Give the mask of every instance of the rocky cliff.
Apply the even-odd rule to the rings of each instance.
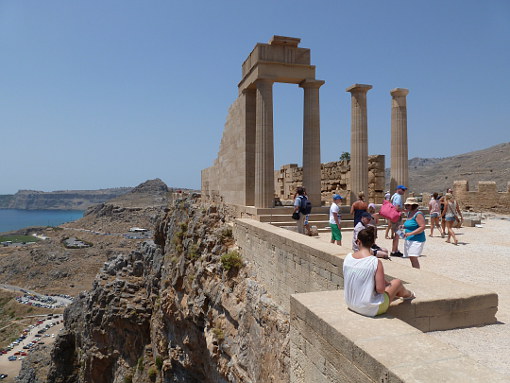
[[[23,375],[31,378],[23,382],[86,383],[165,382],[288,382],[289,341],[289,316],[273,302],[256,279],[256,273],[250,265],[239,261],[228,220],[229,215],[225,206],[201,205],[196,198],[177,200],[160,221],[153,241],[145,242],[138,250],[126,255],[120,255],[107,262],[96,277],[92,291],[82,294],[65,313],[65,330],[57,339],[52,353],[50,370],[46,377],[35,377],[29,363],[24,364]]]
[[[38,209],[57,210],[85,210],[89,207],[98,203],[102,203],[130,192],[133,188],[111,188],[113,189],[70,191],[59,191],[47,192],[27,190],[21,190],[12,196],[4,196],[0,201],[0,208],[19,209],[27,209],[34,210]]]

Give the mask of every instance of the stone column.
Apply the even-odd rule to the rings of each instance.
[[[407,116],[406,97],[409,92],[409,89],[397,88],[390,91],[392,98],[391,121],[391,162],[390,189],[393,194],[397,185],[403,185],[409,188],[408,167],[408,153],[407,130]]]
[[[256,81],[256,139],[255,162],[255,207],[262,208],[271,208],[274,204],[274,155],[273,132],[273,98],[272,91],[273,81],[268,79],[260,79]]]
[[[358,192],[363,191],[367,199],[368,197],[368,140],[367,117],[367,101],[366,99],[367,93],[372,87],[371,85],[359,84],[354,84],[345,90],[351,93],[351,132],[350,175],[351,201],[356,201]]]
[[[304,108],[303,131],[303,185],[306,189],[308,197],[314,207],[321,207],[321,169],[320,146],[320,119],[319,96],[319,89],[324,83],[324,81],[316,80],[306,80],[299,84],[304,90]]]
[[[242,91],[242,95],[244,98],[243,107],[244,105],[244,125],[245,133],[244,137],[245,151],[245,162],[244,197],[244,205],[249,206],[254,206],[255,202],[255,177],[256,127],[256,88],[247,88]]]

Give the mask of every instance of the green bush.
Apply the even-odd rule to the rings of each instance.
[[[159,370],[161,370],[163,365],[163,359],[162,357],[158,355],[155,362],[158,369]]]
[[[217,341],[220,342],[224,340],[225,338],[225,336],[223,330],[220,328],[216,328],[216,327],[212,329],[212,332]]]
[[[229,271],[234,268],[239,268],[243,266],[241,255],[237,252],[239,251],[234,250],[227,253],[221,256],[221,263],[223,267],[226,271]]]
[[[143,356],[139,358],[137,363],[137,367],[138,371],[142,372],[144,369],[144,360]]]
[[[148,375],[150,379],[154,381],[157,376],[158,372],[155,367],[150,367],[148,371]]]
[[[239,268],[243,266],[242,260],[241,256],[238,251],[234,250],[227,253],[221,256],[221,261],[223,268],[227,271],[228,271],[234,268]]]
[[[132,383],[132,380],[133,378],[131,374],[124,377],[124,383]]]
[[[187,255],[188,259],[193,260],[197,259],[200,257],[199,250],[199,246],[196,244],[194,244],[188,248]]]

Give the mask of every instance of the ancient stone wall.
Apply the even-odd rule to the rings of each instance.
[[[202,183],[201,188],[203,196],[211,200],[216,201],[221,200],[228,203],[244,205],[245,203],[242,197],[244,195],[246,175],[245,164],[245,152],[246,138],[244,135],[244,129],[238,128],[244,125],[243,121],[244,109],[242,106],[242,99],[238,98],[230,107],[222,138],[218,155],[212,167],[202,170]]]
[[[321,164],[321,197],[323,201],[330,201],[333,194],[339,194],[346,198],[348,204],[355,201],[350,201],[351,183],[351,174],[350,163],[345,161],[335,161]],[[302,186],[302,168],[295,164],[283,165],[280,170],[275,170],[275,194],[282,200],[287,200],[292,199],[297,186]],[[385,155],[373,155],[369,157],[369,189],[368,202],[381,203],[384,199],[385,175]],[[360,191],[352,191],[356,194]]]
[[[510,182],[508,182],[507,191],[498,193],[496,183],[492,181],[482,181],[478,182],[478,191],[469,191],[469,184],[467,180],[459,180],[454,182],[453,191],[455,197],[463,209],[476,210],[492,210],[504,212],[506,211],[510,211]]]

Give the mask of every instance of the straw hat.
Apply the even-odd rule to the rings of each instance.
[[[419,203],[415,197],[408,197],[405,202],[404,205],[419,205]]]

